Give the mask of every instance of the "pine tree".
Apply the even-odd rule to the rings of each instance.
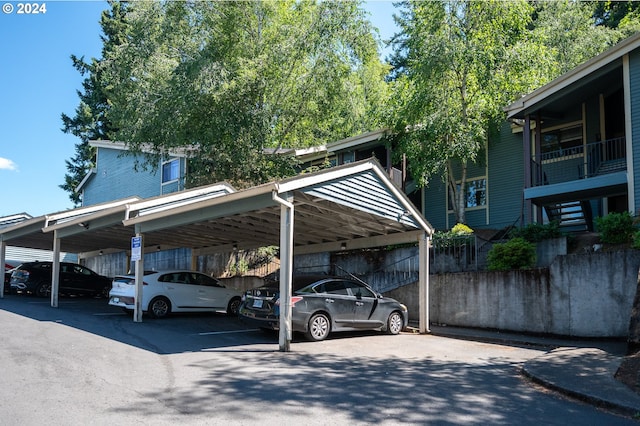
[[[106,115],[109,105],[100,77],[101,69],[101,59],[92,58],[88,63],[84,58],[72,55],[71,59],[74,67],[85,78],[82,84],[82,91],[77,91],[80,101],[72,118],[62,112],[63,132],[72,134],[80,138],[80,142],[75,145],[75,155],[70,159],[65,161],[68,173],[65,174],[64,183],[59,187],[69,193],[70,200],[77,206],[81,203],[81,194],[74,192],[82,180],[95,164],[95,149],[88,144],[90,140],[108,139],[114,130]],[[102,57],[124,42],[127,27],[124,19],[128,9],[127,2],[109,1],[110,9],[102,12],[101,25],[103,33],[101,37],[103,44]]]

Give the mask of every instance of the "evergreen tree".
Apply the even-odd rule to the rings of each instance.
[[[90,140],[108,139],[115,130],[106,116],[109,107],[109,103],[101,81],[101,60],[93,58],[88,62],[83,58],[72,55],[71,58],[74,68],[85,78],[82,84],[82,91],[77,91],[80,101],[75,110],[75,115],[71,117],[64,113],[61,114],[63,125],[62,131],[77,136],[81,141],[75,145],[75,155],[70,159],[65,161],[67,170],[64,178],[65,182],[60,187],[69,193],[70,200],[77,206],[81,203],[81,194],[74,192],[82,180],[95,164],[95,149],[88,144]],[[127,12],[127,2],[109,1],[110,9],[102,12],[101,19],[101,25],[103,33],[101,37],[103,44],[102,53],[103,57],[125,41],[126,29],[125,16]]]

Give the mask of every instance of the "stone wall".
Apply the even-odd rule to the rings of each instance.
[[[601,252],[559,256],[551,263],[550,267],[523,271],[459,273],[430,275],[430,322],[455,326],[473,327],[580,337],[627,337],[632,306],[635,295],[640,261],[640,251],[626,250],[615,252]],[[386,293],[408,305],[411,319],[418,320],[418,285],[414,283]]]

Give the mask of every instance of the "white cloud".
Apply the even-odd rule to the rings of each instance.
[[[0,157],[0,170],[17,170],[17,165],[12,161],[11,160]]]

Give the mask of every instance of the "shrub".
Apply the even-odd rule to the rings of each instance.
[[[603,217],[597,217],[595,218],[597,229],[600,234],[600,238],[602,242],[612,244],[620,244],[629,242],[634,232],[633,219],[629,212],[617,213],[613,212]]]
[[[520,237],[530,242],[534,243],[549,239],[557,238],[562,236],[559,227],[559,221],[553,221],[545,224],[532,223],[522,228],[512,230],[510,234],[512,238]]]
[[[523,269],[534,268],[536,261],[536,252],[535,245],[520,237],[516,237],[505,243],[495,244],[487,254],[488,269],[492,271],[503,271],[517,269]]]
[[[632,248],[636,249],[640,249],[640,231],[636,231],[633,235],[632,242]]]
[[[439,231],[434,233],[432,242],[434,247],[442,249],[444,248],[457,247],[473,240],[473,230],[466,225],[458,223],[449,231]]]
[[[455,235],[469,235],[473,234],[473,230],[469,227],[466,225],[461,223],[457,223],[451,230],[451,233]]]

